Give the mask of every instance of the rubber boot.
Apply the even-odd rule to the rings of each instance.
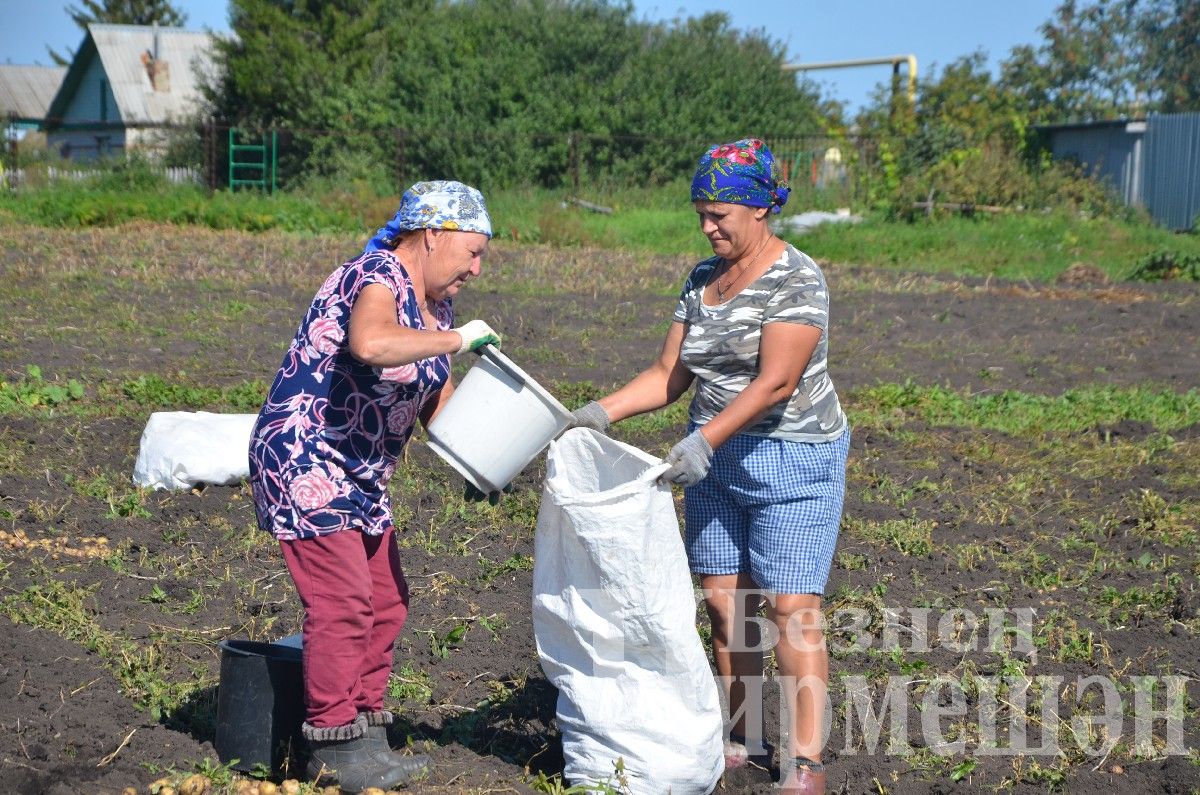
[[[333,727],[314,727],[305,722],[302,727],[302,733],[310,746],[311,754],[307,767],[308,778],[323,784],[336,783],[345,793],[358,793],[372,786],[385,790],[404,784],[415,774],[411,766],[378,759],[375,754],[376,747],[367,736],[367,720],[361,713],[352,723]]]
[[[367,731],[366,735],[372,745],[375,758],[385,762],[412,767],[412,776],[429,768],[432,761],[429,756],[422,754],[405,754],[392,750],[387,735],[387,729],[394,721],[394,714],[386,709],[381,711],[362,713],[365,717],[367,722]]]

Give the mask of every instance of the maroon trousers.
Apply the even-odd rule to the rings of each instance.
[[[393,661],[393,646],[407,618],[409,596],[392,527],[380,536],[370,536],[356,530],[345,530],[322,536],[280,542],[286,564],[306,612],[303,627],[303,663],[307,723],[319,729],[352,723],[359,712],[380,711]]]

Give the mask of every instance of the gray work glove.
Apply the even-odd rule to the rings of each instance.
[[[600,403],[596,401],[592,401],[573,412],[571,427],[580,427],[589,428],[604,433],[609,427],[611,423],[609,415]]]
[[[704,478],[709,470],[713,454],[713,450],[700,431],[696,430],[674,446],[663,461],[672,467],[659,477],[659,482],[667,482],[685,486],[692,486]]]

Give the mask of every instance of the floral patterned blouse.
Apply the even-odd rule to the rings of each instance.
[[[414,329],[425,329],[418,301],[404,266],[391,251],[372,251],[334,270],[317,293],[285,355],[252,433],[249,454],[250,478],[259,525],[280,540],[314,537],[352,528],[377,536],[392,525],[387,486],[398,458],[411,435],[421,409],[449,380],[450,356],[444,355],[393,368],[370,367],[356,360],[348,351],[349,317],[356,298],[368,284],[382,284],[395,295],[398,323]],[[448,330],[453,324],[453,305],[447,299],[436,305],[437,330]]]

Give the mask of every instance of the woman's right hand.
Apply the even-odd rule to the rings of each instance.
[[[463,339],[459,349],[456,353],[461,354],[469,351],[473,351],[486,344],[500,345],[501,339],[500,335],[485,322],[476,318],[453,330]]]
[[[592,401],[572,413],[571,427],[579,427],[588,428],[603,433],[608,429],[611,423],[610,417],[602,405],[597,401]]]

